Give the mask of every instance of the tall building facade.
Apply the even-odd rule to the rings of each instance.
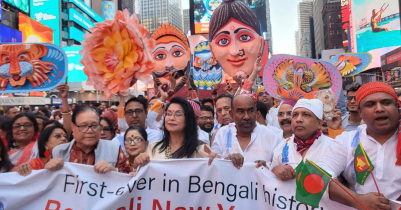
[[[296,31],[295,34],[295,41],[296,51],[296,55],[300,56],[300,42],[299,35],[299,31]]]
[[[310,17],[314,18],[313,17],[313,0],[303,0],[303,1],[299,3],[298,7],[299,27],[299,31],[298,29],[300,41],[299,45],[300,51],[300,56],[305,57],[312,57],[311,42],[311,38],[310,21]]]
[[[184,9],[183,12],[183,21],[182,19],[183,25],[183,33],[186,34],[187,34],[190,29],[190,13],[189,9]]]
[[[325,49],[334,49],[343,48],[343,38],[342,25],[341,8],[341,4],[340,0],[329,0],[324,6],[322,14],[323,14],[324,32],[324,45]]]
[[[325,49],[324,46],[324,31],[323,16],[322,11],[323,13],[323,8],[327,1],[328,0],[314,0],[313,7],[313,14],[314,26],[315,46],[315,57],[319,59],[321,58],[321,51]]]
[[[160,25],[165,22],[170,23],[176,26],[183,31],[183,22],[181,4],[181,0],[147,0],[145,1],[141,1],[140,6],[140,10],[139,12],[141,21],[145,28],[151,33]]]
[[[272,29],[270,13],[270,7],[269,0],[266,0],[266,20],[267,28],[265,40],[268,40],[268,44],[270,46],[268,47],[270,54],[273,54],[273,44],[272,33]]]

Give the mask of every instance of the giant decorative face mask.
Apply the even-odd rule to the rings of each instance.
[[[210,47],[213,55],[221,65],[224,71],[230,76],[241,76],[244,78],[252,73],[253,67],[258,57],[262,54],[263,46],[263,39],[253,28],[242,23],[233,18],[231,18],[223,27],[218,30],[210,43]]]
[[[175,72],[176,72],[176,91],[180,90],[185,84],[182,78],[188,71],[190,58],[191,54],[188,41],[185,35],[176,27],[168,23],[164,23],[156,29],[152,36],[156,41],[155,47],[152,51],[153,57],[156,63],[156,66],[153,72],[153,76],[159,80],[163,84],[170,85],[170,80],[169,74]]]
[[[206,90],[212,90],[214,84],[220,83],[222,78],[222,70],[220,64],[213,57],[210,50],[208,41],[204,41],[195,46],[194,53],[194,59],[193,64],[194,68],[193,77],[194,83],[199,89]]]
[[[64,52],[58,47],[51,44],[1,44],[0,49],[0,92],[4,93],[8,93],[26,91],[26,92],[33,91],[42,91],[55,88],[57,84],[64,80],[67,74],[67,58]]]
[[[367,53],[343,53],[337,55],[330,59],[330,63],[332,63],[340,72],[343,77],[349,77],[354,76],[362,72],[368,67],[371,62],[372,58],[371,54]]]
[[[292,100],[296,101],[302,98],[311,99],[315,98],[315,95],[319,90],[331,88],[334,93],[336,100],[339,98],[342,87],[342,78],[338,70],[333,66],[330,63],[318,60],[287,55],[277,55],[272,57],[266,65],[263,77],[263,82],[266,90],[271,96],[285,100]]]

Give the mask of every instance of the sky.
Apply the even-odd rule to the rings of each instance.
[[[296,54],[295,39],[295,32],[298,28],[297,5],[302,0],[270,0],[271,21],[272,25],[273,53],[276,54]],[[182,9],[189,9],[189,0],[182,0]]]

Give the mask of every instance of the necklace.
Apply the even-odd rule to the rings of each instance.
[[[166,160],[167,159],[171,159],[172,158],[171,151],[171,146],[170,141],[165,151]]]

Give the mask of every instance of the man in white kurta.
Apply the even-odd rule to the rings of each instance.
[[[260,165],[264,165],[272,160],[274,148],[278,145],[279,139],[276,134],[265,126],[256,125],[256,108],[255,103],[252,98],[246,95],[239,95],[234,98],[231,114],[233,117],[235,122],[221,128],[219,130],[212,145],[212,150],[220,156],[227,159],[230,155],[239,154],[243,157],[243,161],[252,162],[264,162]]]
[[[356,92],[356,99],[358,106],[358,111],[365,124],[358,127],[356,131],[344,132],[333,141],[330,146],[317,164],[333,176],[336,177],[342,174],[347,182],[349,187],[348,191],[355,197],[368,209],[390,209],[389,201],[386,199],[401,200],[401,152],[400,113],[400,103],[397,98],[395,90],[390,86],[381,82],[372,82],[364,85]],[[372,175],[368,175],[363,185],[356,183],[354,154],[359,143],[361,143],[374,168],[373,173],[382,196],[378,194]],[[331,182],[328,189],[330,199],[337,201],[355,208],[362,209],[361,206],[338,186]]]
[[[293,179],[295,175],[294,170],[302,160],[308,159],[317,162],[328,147],[332,139],[322,134],[319,127],[323,122],[322,120],[323,116],[323,104],[320,100],[314,99],[309,100],[307,99],[300,99],[293,108],[291,124],[294,134],[289,138],[281,142],[275,150],[273,160],[271,167],[273,173],[279,178],[284,181],[286,180]]]

